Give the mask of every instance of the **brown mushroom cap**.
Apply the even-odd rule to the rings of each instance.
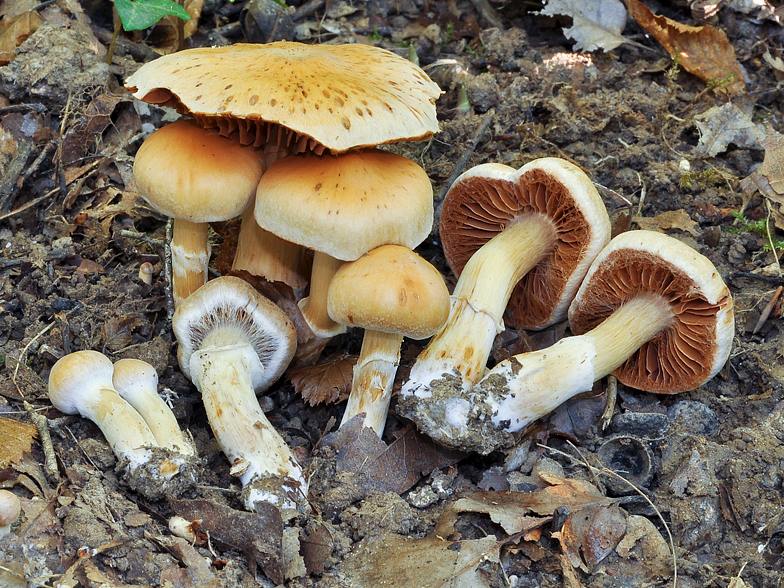
[[[140,193],[156,210],[170,217],[183,219],[196,223],[223,221],[236,217],[252,202],[258,182],[263,172],[263,164],[259,153],[253,148],[219,135],[217,131],[205,129],[191,121],[179,121],[162,127],[145,140],[137,152],[134,163],[134,177]]]
[[[578,335],[588,332],[599,324],[625,301],[641,293],[654,293],[669,302],[674,316],[671,326],[644,344],[613,374],[624,384],[645,391],[661,393],[677,393],[696,388],[714,376],[727,361],[734,333],[733,299],[717,270],[709,260],[678,240],[657,232],[640,230],[625,232],[613,239],[592,264],[569,310],[569,320],[572,331]]]
[[[330,284],[328,298],[329,316],[338,323],[389,333],[399,333],[410,338],[421,339],[432,336],[445,322],[449,313],[449,294],[441,274],[430,264],[410,249],[396,245],[384,245],[373,250],[351,263],[343,265],[336,273]]]
[[[190,49],[161,57],[143,66],[125,82],[137,98],[152,103],[176,107],[179,112],[192,114],[205,126],[220,126],[223,134],[239,130],[241,142],[259,145],[267,139],[267,123],[275,123],[313,140],[334,152],[404,140],[424,139],[439,131],[434,102],[442,92],[418,66],[387,50],[360,44],[332,45],[309,45],[282,41],[263,45],[239,44],[223,47]]]
[[[513,291],[508,306],[517,327],[527,329],[541,329],[565,318],[569,304],[592,260],[610,239],[610,224],[604,204],[589,178],[576,166],[560,158],[541,158],[530,162],[518,170],[501,164],[483,164],[473,168],[459,177],[445,198],[441,212],[439,229],[445,256],[452,270],[458,277],[466,263],[477,250],[516,219],[527,214],[538,214],[547,217],[554,227],[556,242],[537,265],[517,283]]]
[[[373,149],[336,155],[319,156],[309,153],[288,156],[275,162],[262,177],[257,190],[255,217],[258,225],[286,240],[327,254],[339,260],[352,261],[374,248],[386,244],[398,244],[413,249],[426,238],[430,231],[433,216],[432,189],[427,173],[414,162],[396,154]]]

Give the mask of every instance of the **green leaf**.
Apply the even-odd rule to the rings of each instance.
[[[123,25],[123,29],[127,31],[144,29],[154,25],[163,18],[170,15],[189,20],[190,16],[184,8],[172,0],[115,0],[115,7]]]

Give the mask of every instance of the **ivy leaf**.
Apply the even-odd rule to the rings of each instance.
[[[171,0],[115,0],[115,7],[123,25],[123,29],[127,31],[145,29],[154,25],[163,18],[170,15],[189,20],[190,16],[184,8]]]

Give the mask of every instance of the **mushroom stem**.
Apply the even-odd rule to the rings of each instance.
[[[311,275],[310,292],[309,296],[303,299],[298,303],[304,317],[314,334],[321,338],[329,338],[345,332],[346,328],[330,318],[327,308],[327,296],[329,285],[336,272],[344,262],[322,252],[314,251],[313,267]]]
[[[403,394],[415,394],[423,398],[428,397],[431,381],[441,378],[443,374],[458,374],[466,390],[482,377],[496,335],[503,330],[502,315],[516,283],[535,266],[554,243],[555,233],[552,223],[541,214],[528,214],[517,219],[502,232],[491,239],[472,256],[463,269],[451,299],[450,315],[445,324],[420,355],[412,368],[409,381],[404,384]]]
[[[304,250],[301,246],[288,242],[261,228],[256,222],[254,216],[254,205],[252,204],[244,211],[238,238],[237,247],[232,270],[243,270],[255,275],[261,276],[271,281],[278,281],[286,283],[296,291],[301,291],[307,284],[307,278],[301,274]]]
[[[246,344],[221,346],[221,341],[227,333],[218,330],[206,338],[204,346],[191,357],[191,373],[195,384],[201,392],[207,416],[220,447],[232,463],[232,474],[239,476],[244,488],[245,505],[252,510],[255,501],[275,502],[281,508],[296,508],[296,498],[307,492],[303,473],[288,445],[273,427],[261,409],[254,390],[252,372],[265,369],[253,348]],[[265,489],[272,477],[280,482],[280,492]]]
[[[387,416],[394,380],[400,358],[400,349],[404,335],[373,330],[366,330],[364,336],[358,360],[353,372],[352,389],[342,421],[341,426],[360,413],[365,413],[364,426],[372,428],[381,437]]]
[[[174,218],[171,246],[172,258],[172,289],[175,307],[207,281],[207,276],[210,251],[208,240],[208,223],[196,223],[186,220]]]

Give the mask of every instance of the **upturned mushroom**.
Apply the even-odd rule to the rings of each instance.
[[[0,492],[0,538],[10,533],[12,524],[18,519],[21,513],[21,503],[18,497],[13,493],[7,490],[2,489]]]
[[[309,295],[299,303],[306,320],[317,337],[327,340],[346,329],[329,317],[327,309],[327,294],[330,281],[344,261],[353,261],[379,245],[396,244],[413,249],[429,235],[433,217],[432,187],[425,171],[414,162],[396,154],[374,149],[370,149],[334,156],[292,155],[275,162],[264,175],[258,185],[255,216],[260,226],[284,239],[314,249],[314,256]]]
[[[235,137],[242,143],[264,148],[266,166],[287,154],[311,151],[321,155],[326,149],[334,153],[392,142],[425,139],[438,131],[435,103],[441,91],[417,65],[384,49],[360,44],[336,45],[309,45],[282,41],[260,45],[250,44],[190,49],[165,56],[144,65],[125,82],[136,98],[159,105],[174,106],[180,113],[192,115],[204,127],[217,127],[223,135]],[[233,270],[245,270],[270,279],[283,281],[296,289],[305,284],[298,265],[302,248],[268,235],[252,223],[252,215],[243,218]]]
[[[210,222],[224,221],[241,215],[253,200],[256,187],[263,171],[263,162],[259,151],[222,136],[215,130],[207,130],[190,121],[179,121],[167,125],[156,131],[146,139],[137,152],[134,163],[134,177],[140,194],[153,208],[174,220],[171,248],[172,254],[172,287],[175,307],[192,292],[207,281],[207,271],[210,254],[208,239],[208,227]]]
[[[633,231],[617,236],[594,261],[569,309],[569,321],[575,336],[565,338],[547,349],[517,355],[498,364],[473,388],[471,402],[467,410],[454,408],[439,432],[439,443],[485,453],[512,443],[512,435],[575,395],[590,390],[594,382],[611,373],[628,386],[649,392],[672,394],[696,388],[712,378],[727,361],[734,334],[733,301],[729,290],[710,261],[680,241],[657,232]]]
[[[140,414],[151,430],[159,446],[185,455],[192,456],[196,454],[194,447],[181,430],[175,416],[170,408],[158,394],[157,390],[158,382],[158,375],[154,367],[145,361],[127,358],[118,360],[114,365],[112,381],[115,388],[120,395],[124,399]]]
[[[481,164],[460,176],[448,193],[441,212],[440,233],[447,262],[459,278],[451,299],[450,317],[417,359],[402,389],[398,411],[413,420],[428,434],[433,434],[431,421],[438,421],[469,405],[462,396],[471,394],[471,388],[484,374],[494,338],[504,328],[502,316],[508,305],[518,328],[541,329],[565,318],[568,306],[591,262],[610,239],[610,224],[606,209],[590,179],[577,167],[562,159],[545,158],[532,161],[518,170],[499,164]],[[444,413],[446,405],[454,408]]]
[[[328,309],[330,317],[338,323],[365,329],[360,355],[354,370],[352,386],[341,426],[357,415],[365,413],[364,426],[374,429],[380,437],[383,433],[395,376],[400,359],[400,348],[404,337],[422,339],[432,336],[443,324],[449,314],[449,294],[441,274],[433,266],[409,249],[396,245],[385,245],[376,248],[356,260],[342,266],[331,281],[328,292]]]
[[[172,326],[179,343],[178,355],[182,369],[201,393],[207,416],[219,445],[232,464],[232,474],[238,476],[243,484],[243,496],[246,507],[252,511],[257,501],[271,502],[281,508],[295,508],[306,494],[306,479],[291,450],[269,421],[260,407],[256,394],[266,389],[280,377],[294,354],[296,346],[296,335],[292,323],[277,306],[259,294],[247,283],[235,277],[220,277],[205,284],[180,305],[173,317]]]

